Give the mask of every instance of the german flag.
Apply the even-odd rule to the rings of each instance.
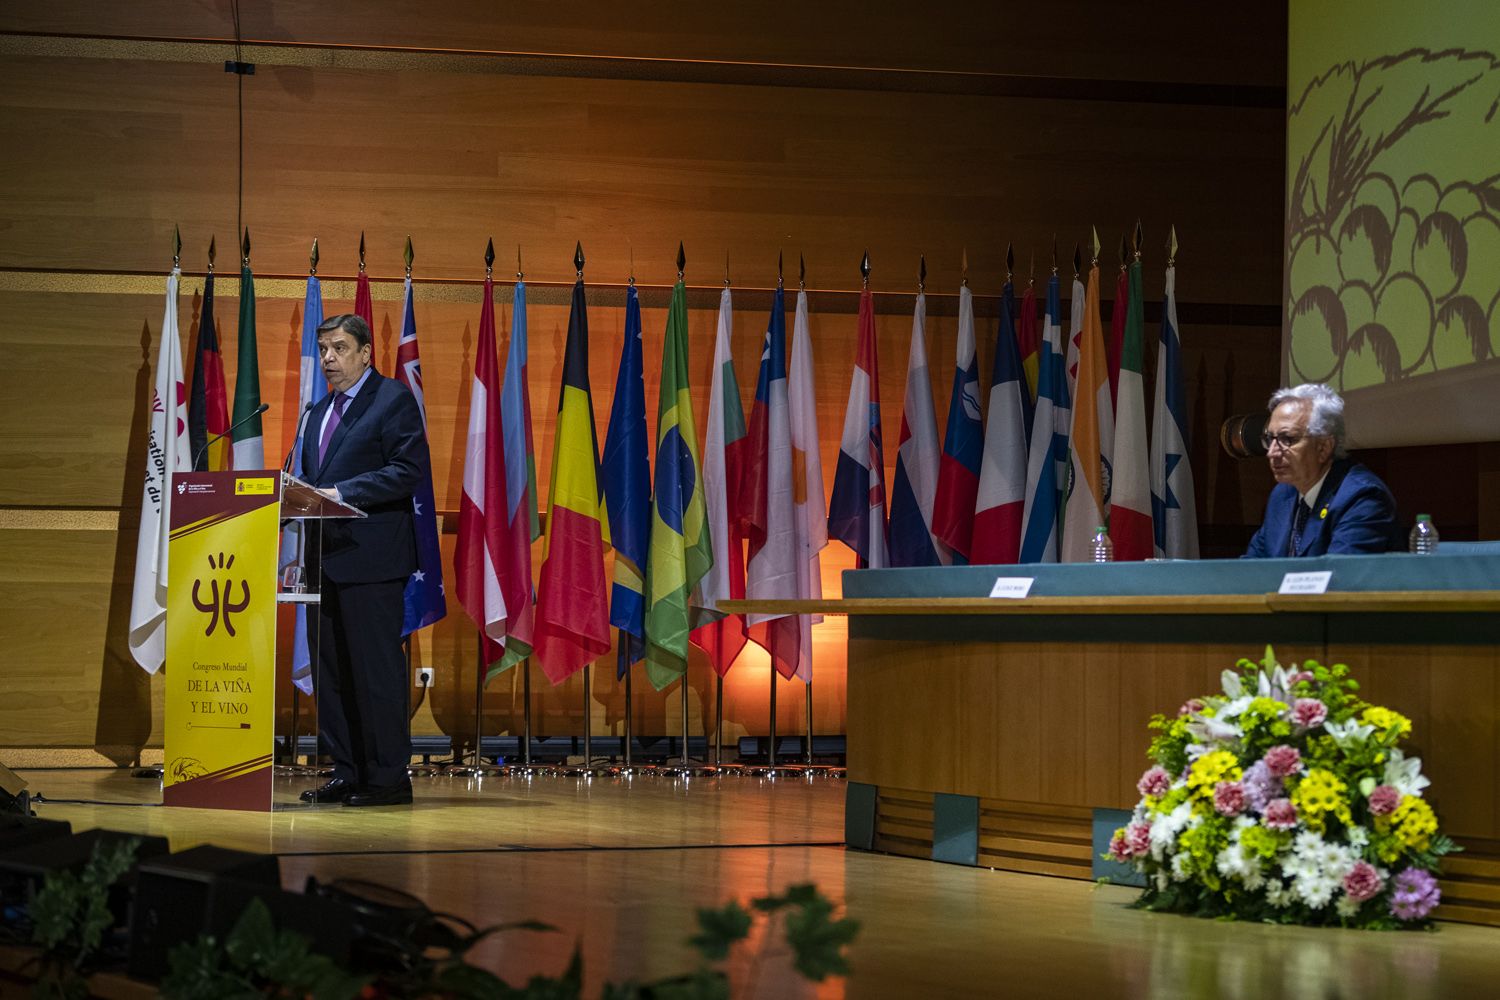
[[[598,489],[598,451],[588,371],[589,350],[584,282],[579,278],[573,291],[555,436],[541,575],[537,593],[533,655],[549,679],[556,685],[611,650],[604,557],[608,537]]]

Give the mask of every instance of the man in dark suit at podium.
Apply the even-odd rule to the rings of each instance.
[[[1271,415],[1262,437],[1276,484],[1268,501],[1263,523],[1252,539],[1244,558],[1319,556],[1325,554],[1377,553],[1391,550],[1399,544],[1395,500],[1386,485],[1367,468],[1350,460],[1345,452],[1344,400],[1324,384],[1306,384],[1279,390],[1270,398]]]
[[[303,466],[309,482],[327,495],[363,510],[366,518],[324,520],[321,546],[309,544],[310,559],[321,559],[321,595],[316,688],[321,745],[334,762],[334,777],[323,786],[303,793],[304,801],[362,806],[411,803],[409,708],[401,634],[404,586],[417,567],[412,503],[415,489],[430,473],[430,459],[421,413],[413,396],[401,382],[381,376],[371,366],[372,345],[369,327],[358,315],[340,315],[324,321],[317,332],[320,362],[331,391],[308,414],[302,441]]]

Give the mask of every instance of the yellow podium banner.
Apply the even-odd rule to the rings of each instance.
[[[277,469],[245,472],[180,473],[173,476],[167,620],[163,801],[165,805],[269,811],[272,801],[280,477]]]

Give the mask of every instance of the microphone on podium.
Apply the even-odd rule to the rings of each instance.
[[[268,411],[270,407],[270,403],[262,403],[260,406],[234,423],[229,428],[206,441],[200,448],[198,453],[194,456],[193,467],[195,468],[206,452],[209,446],[227,436],[239,427],[256,417]]]

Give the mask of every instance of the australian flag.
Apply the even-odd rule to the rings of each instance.
[[[446,611],[433,484],[430,476],[419,484],[413,499],[418,568],[407,582],[404,593],[403,637],[446,616]],[[405,286],[402,332],[397,351],[396,376],[412,393],[422,414],[425,428],[426,418],[417,335],[413,309],[412,282],[408,276]]]

